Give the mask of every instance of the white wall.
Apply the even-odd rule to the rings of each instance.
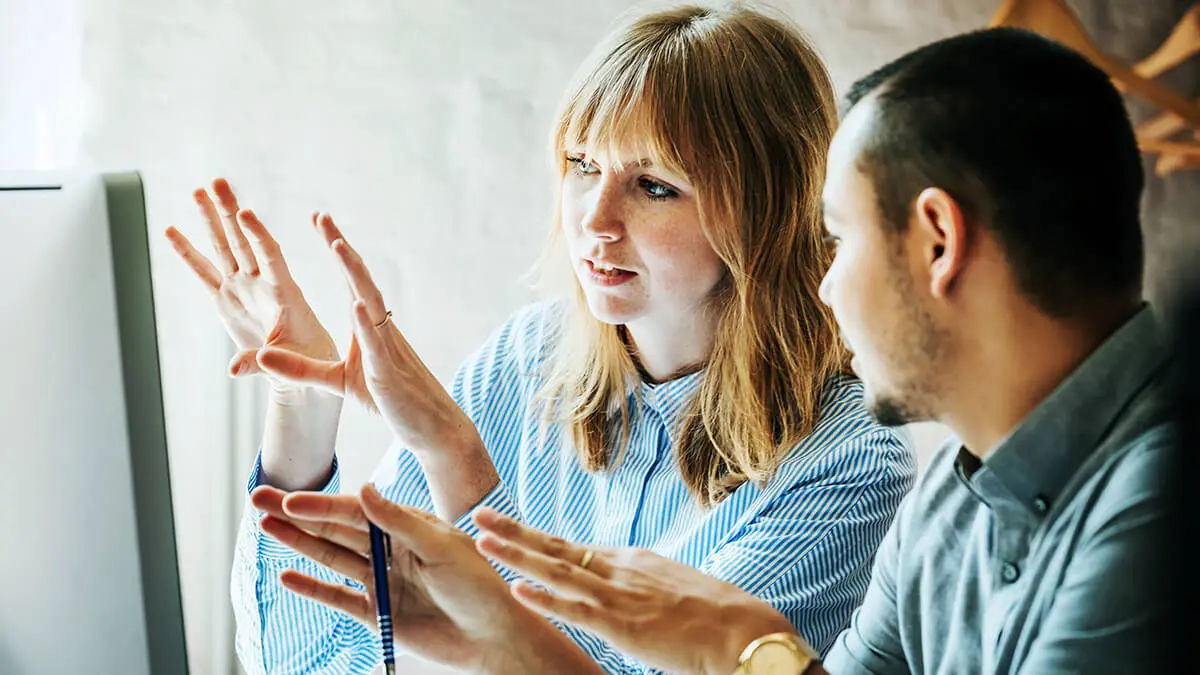
[[[550,195],[543,143],[559,94],[580,58],[631,3],[621,0],[563,1],[271,0],[1,0],[0,167],[78,162],[106,168],[135,168],[144,172],[151,225],[158,231],[170,224],[201,237],[201,224],[187,195],[214,175],[226,175],[277,235],[313,305],[338,337],[349,335],[348,303],[333,263],[305,224],[312,209],[332,211],[367,259],[409,339],[439,377],[448,378],[459,360],[513,309],[533,297],[518,278],[534,259],[548,222]],[[159,237],[153,251],[185,604],[194,673],[230,673],[227,581],[230,527],[255,441],[259,390],[249,382],[232,383],[222,374],[230,351],[205,295]],[[926,41],[985,25],[999,0],[792,0],[776,4],[812,34],[841,89],[875,66]],[[338,441],[348,486],[363,481],[388,440],[380,423],[350,412]],[[1160,6],[1150,43],[1165,36],[1175,4]],[[1123,0],[1101,27],[1112,32],[1113,18],[1138,13],[1142,0]],[[922,426],[915,434],[924,450],[941,438],[942,429]],[[32,112],[22,95],[39,102]]]

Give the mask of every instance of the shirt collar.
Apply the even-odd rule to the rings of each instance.
[[[703,379],[705,371],[701,370],[666,382],[654,384],[642,381],[640,385],[640,397],[643,405],[657,413],[673,437],[681,426],[684,418],[688,413]]]
[[[1147,304],[1115,332],[1072,373],[982,460],[982,466],[972,473],[963,449],[956,461],[956,472],[980,498],[992,505],[993,500],[1008,497],[1016,500],[1035,516],[1045,515],[1068,481],[1094,450],[1128,403],[1163,366],[1169,357],[1157,319]]]

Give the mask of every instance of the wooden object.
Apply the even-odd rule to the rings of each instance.
[[[1153,78],[1180,64],[1200,51],[1200,2],[1185,14],[1159,49],[1134,67],[1135,71],[1144,77]],[[1137,126],[1137,132],[1140,139],[1154,140],[1167,138],[1186,127],[1186,122],[1178,116],[1168,112],[1163,112]],[[1196,168],[1200,163],[1200,159],[1186,152],[1162,152],[1156,164],[1156,173],[1161,176],[1179,169]],[[1200,129],[1194,134],[1200,138]]]
[[[1184,15],[1161,46],[1154,53],[1133,67],[1135,72],[1145,78],[1154,78],[1178,65],[1200,51],[1200,4],[1196,4]]]
[[[1200,133],[1200,101],[1193,102],[1150,78],[1176,65],[1200,50],[1200,5],[1193,7],[1156,52],[1134,68],[1127,67],[1110,57],[1097,47],[1078,18],[1064,0],[1006,0],[990,21],[990,26],[1013,26],[1027,29],[1059,42],[1079,52],[1110,76],[1119,89],[1138,95],[1165,111],[1157,117],[1137,127],[1139,146],[1143,152],[1159,152],[1156,174],[1163,175],[1185,166],[1195,167],[1200,160],[1200,142],[1169,142],[1162,139],[1187,126]]]

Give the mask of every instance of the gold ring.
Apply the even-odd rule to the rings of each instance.
[[[579,565],[581,568],[586,570],[593,559],[594,555],[594,551],[588,548],[585,552]]]
[[[385,317],[379,322],[375,326],[376,329],[380,328],[386,324],[390,320],[392,316],[392,311],[388,310],[385,314]]]

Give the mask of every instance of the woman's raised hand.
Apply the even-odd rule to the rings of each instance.
[[[482,447],[473,424],[415,352],[390,318],[383,296],[359,254],[349,245],[331,216],[324,214],[317,218],[317,229],[340,262],[353,297],[352,312],[354,335],[346,357],[341,361],[315,358],[293,349],[273,345],[259,353],[259,362],[266,371],[286,381],[315,386],[358,401],[369,409],[378,411],[401,442],[415,454],[456,455],[462,448],[477,454]]]
[[[318,320],[290,272],[278,244],[252,210],[240,209],[237,198],[226,180],[218,177],[211,185],[211,191],[197,188],[193,196],[206,221],[216,260],[206,257],[176,227],[167,228],[166,235],[175,251],[192,270],[215,300],[218,315],[239,351],[229,365],[230,374],[236,376],[262,372],[257,357],[263,347],[275,347],[316,359],[337,359],[337,349],[330,335]],[[274,386],[291,386],[279,379],[271,377]]]

